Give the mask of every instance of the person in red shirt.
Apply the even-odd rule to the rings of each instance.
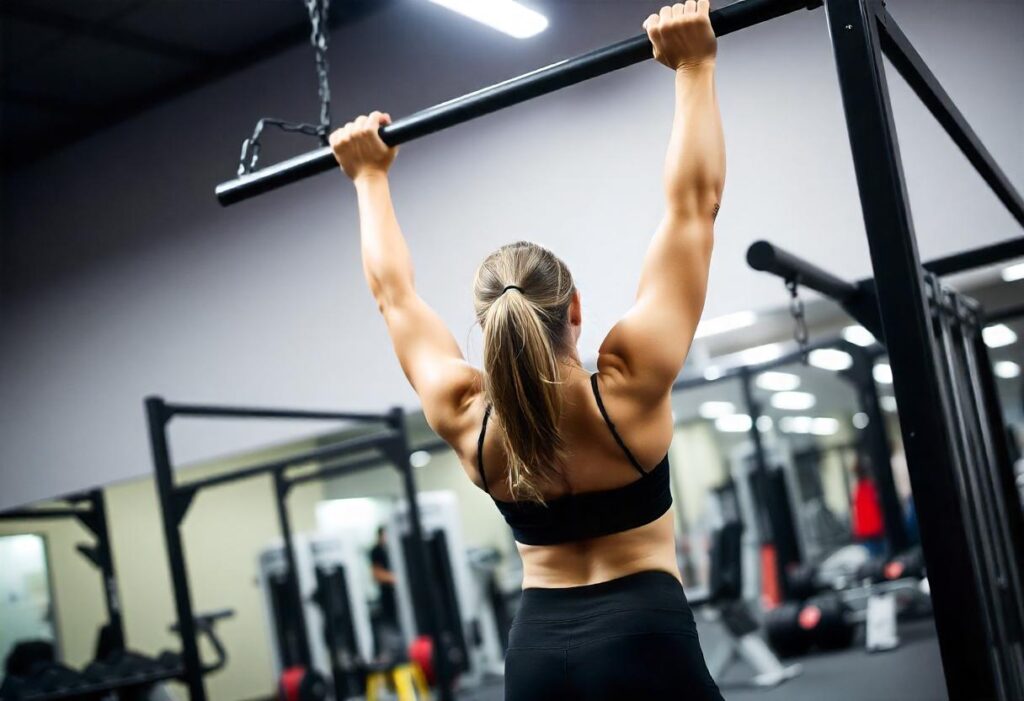
[[[852,532],[854,539],[865,546],[873,557],[882,556],[885,551],[885,533],[883,516],[878,492],[868,470],[858,463],[855,468],[856,482],[853,488],[851,510]]]

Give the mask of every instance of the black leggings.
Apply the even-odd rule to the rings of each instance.
[[[646,571],[599,584],[567,588],[525,588],[519,610],[512,625],[505,667],[505,701],[635,701],[640,700],[719,701],[723,699],[707,668],[699,644],[694,619],[679,581],[666,572]]]

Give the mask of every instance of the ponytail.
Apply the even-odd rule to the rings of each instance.
[[[569,337],[568,311],[574,292],[572,279],[565,265],[548,250],[531,243],[518,243],[503,247],[486,259],[478,272],[476,284],[477,316],[483,330],[484,391],[502,430],[504,449],[508,464],[508,484],[514,498],[543,503],[542,487],[561,474],[565,445],[559,429],[563,401],[560,389],[560,356],[565,353]]]

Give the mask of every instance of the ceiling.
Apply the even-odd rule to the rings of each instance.
[[[0,5],[0,61],[4,67],[0,79],[0,157],[7,166],[28,162],[161,102],[308,40],[310,31],[307,12],[301,0],[248,0],[231,2],[204,0],[107,0],[101,2],[64,0],[4,0]],[[390,0],[333,0],[328,23],[333,28],[371,14],[390,4]]]

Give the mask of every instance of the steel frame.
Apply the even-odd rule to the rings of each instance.
[[[379,467],[382,462],[388,462],[399,471],[409,508],[409,522],[415,541],[421,546],[413,550],[420,572],[430,572],[418,503],[415,498],[417,491],[409,456],[412,451],[408,443],[404,412],[397,407],[385,414],[314,412],[303,410],[213,406],[170,403],[156,396],[145,399],[147,422],[179,630],[182,638],[183,682],[187,685],[190,701],[205,701],[207,697],[204,681],[204,670],[200,656],[181,525],[195,496],[201,490],[259,476],[271,476],[273,484],[277,517],[284,544],[289,595],[300,612],[303,607],[296,573],[296,558],[287,499],[294,485]],[[202,479],[178,483],[175,479],[167,429],[173,417],[307,420],[312,418],[382,424],[385,428],[342,441]],[[441,699],[451,699],[451,679],[447,657],[438,649],[435,653]],[[296,621],[300,631],[299,653],[308,669],[311,660],[304,618]],[[323,465],[293,474],[294,468],[318,461],[364,455],[375,450],[376,456]],[[428,633],[436,640],[439,627],[434,606],[427,614]],[[431,597],[437,596],[429,582],[423,582]]]
[[[113,555],[110,541],[104,494],[101,489],[93,489],[85,492],[64,497],[56,500],[66,505],[10,510],[0,514],[0,519],[9,521],[32,520],[75,519],[95,537],[95,550],[79,549],[82,555],[88,559],[99,569],[103,583],[104,598],[113,649],[124,650],[125,638],[121,606]]]

